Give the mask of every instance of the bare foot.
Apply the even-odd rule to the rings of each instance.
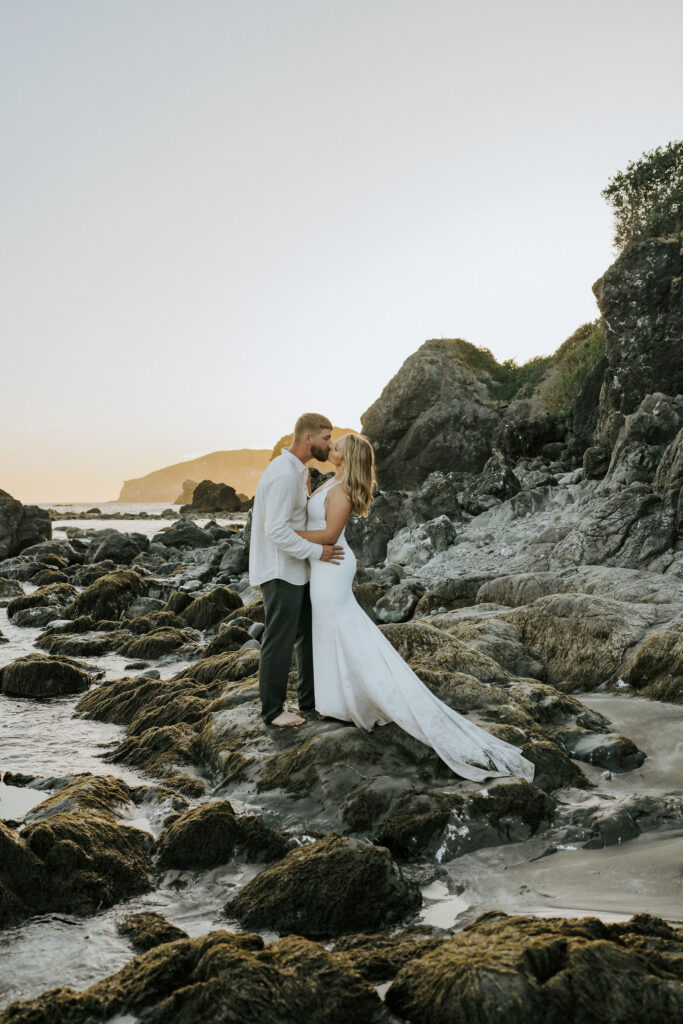
[[[305,719],[296,714],[285,710],[268,724],[280,727],[298,726],[304,724]]]

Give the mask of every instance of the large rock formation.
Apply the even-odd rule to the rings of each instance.
[[[0,490],[0,560],[17,555],[25,548],[45,540],[50,540],[52,536],[51,520],[48,511],[34,505],[24,505],[4,490]]]
[[[632,243],[592,287],[604,320],[607,363],[600,398],[600,411],[594,438],[594,444],[612,447],[625,417],[635,411],[645,395],[660,392],[674,397],[683,390],[683,235],[667,238],[652,238]]]
[[[178,496],[183,494],[186,480],[209,480],[226,482],[235,487],[237,491],[250,496],[254,494],[257,483],[270,458],[271,450],[257,450],[243,449],[232,451],[218,451],[187,461],[175,464],[149,473],[142,477],[125,481],[117,500],[121,502],[158,502],[179,503]]]
[[[361,417],[362,430],[371,440],[375,449],[379,484],[382,489],[417,488],[434,470],[470,472],[480,471],[490,455],[490,439],[498,417],[486,385],[461,358],[456,343],[443,339],[427,341],[407,359],[397,373],[386,386],[377,400]]]

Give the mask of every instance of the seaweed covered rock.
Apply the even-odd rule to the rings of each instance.
[[[214,625],[235,610],[242,607],[242,600],[236,592],[226,587],[218,586],[194,600],[180,613],[188,624],[197,629],[204,630]]]
[[[90,777],[81,777],[31,811],[30,822],[17,836],[0,823],[0,926],[4,927],[38,913],[55,912],[89,914],[134,895],[148,891],[152,884],[151,852],[154,844],[151,835],[118,823],[113,809],[115,805],[127,799],[130,791],[116,780],[94,780]]]
[[[394,856],[403,860],[430,855],[440,862],[448,861],[478,849],[521,841],[536,833],[542,823],[552,821],[554,801],[535,786],[523,780],[511,778],[503,780],[471,794],[412,792],[400,798],[383,821],[375,841],[390,850]]]
[[[161,835],[159,841],[159,866],[165,868],[196,869],[212,868],[227,863],[238,853],[242,853],[253,861],[273,861],[285,855],[290,843],[280,834],[264,825],[258,817],[251,815],[237,816],[228,801],[216,801],[203,804],[180,815]]]
[[[240,649],[243,645],[252,639],[251,634],[245,629],[238,625],[231,623],[221,629],[218,633],[202,652],[202,658],[211,657],[217,654],[230,653]]]
[[[643,1024],[659,1018],[675,1019],[683,1015],[683,991],[681,965],[682,936],[660,919],[641,914],[622,925],[609,925],[591,917],[577,919],[494,916],[484,915],[442,943],[403,965],[386,995],[387,1006],[401,1018],[419,1024],[450,1024],[454,1021],[485,1021],[489,1024],[507,1024],[511,1021],[556,1019],[594,1024],[608,1020],[619,1024]]]
[[[7,614],[15,625],[44,625],[53,619],[61,618],[65,613],[65,609],[77,594],[77,589],[71,584],[62,582],[49,584],[41,587],[31,593],[20,596],[10,600],[7,606]]]
[[[8,696],[47,698],[86,691],[89,687],[91,680],[86,671],[76,663],[65,658],[33,653],[0,668],[0,691]]]
[[[153,912],[145,912],[128,915],[117,923],[117,931],[130,940],[135,951],[140,953],[166,943],[188,938],[187,933],[165,920],[160,914]]]
[[[147,584],[141,575],[132,569],[120,569],[100,577],[84,589],[64,610],[64,617],[74,619],[86,614],[95,619],[118,619],[135,598],[144,594],[147,589]]]
[[[330,833],[322,839],[289,852],[284,859],[257,875],[226,906],[226,914],[237,917],[245,927],[270,929],[313,937],[334,935],[366,928],[375,928],[399,921],[420,907],[422,899],[419,889],[405,879],[388,850]]]
[[[190,520],[185,518],[181,518],[171,526],[163,529],[152,537],[152,543],[177,548],[198,548],[209,547],[215,543],[213,537]]]
[[[37,1024],[48,1020],[66,1024],[104,1024],[115,1019],[142,1019],[147,1024],[274,1024],[305,1021],[309,1024],[349,1024],[352,1020],[370,1024],[388,1024],[389,1017],[374,987],[343,961],[317,944],[293,935],[265,947],[260,935],[215,931],[196,939],[180,939],[154,948],[134,958],[119,971],[82,992],[67,988],[53,989],[30,1001],[13,1003],[5,1012],[0,1011],[0,1024]]]
[[[129,641],[119,648],[119,653],[128,658],[145,660],[159,658],[172,652],[182,653],[186,657],[199,652],[199,647],[195,639],[190,635],[172,627],[161,627]]]

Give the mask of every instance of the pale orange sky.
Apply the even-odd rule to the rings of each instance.
[[[124,480],[212,450],[271,447],[302,411],[322,411],[335,422],[359,428],[361,415],[408,356],[427,338],[460,337],[517,361],[554,351],[579,325],[599,315],[590,287],[613,261],[611,213],[600,193],[612,176],[645,151],[680,137],[683,15],[681,0],[651,0],[645,17],[637,0],[576,0],[572,4],[500,0],[253,0],[5,0],[0,6],[0,93],[2,240],[0,251],[0,374],[0,487],[26,502],[102,501],[116,497]]]

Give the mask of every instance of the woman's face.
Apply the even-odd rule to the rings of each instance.
[[[345,440],[348,435],[344,435],[332,443],[331,444],[328,455],[329,462],[337,468],[341,466],[344,460],[343,453]]]

